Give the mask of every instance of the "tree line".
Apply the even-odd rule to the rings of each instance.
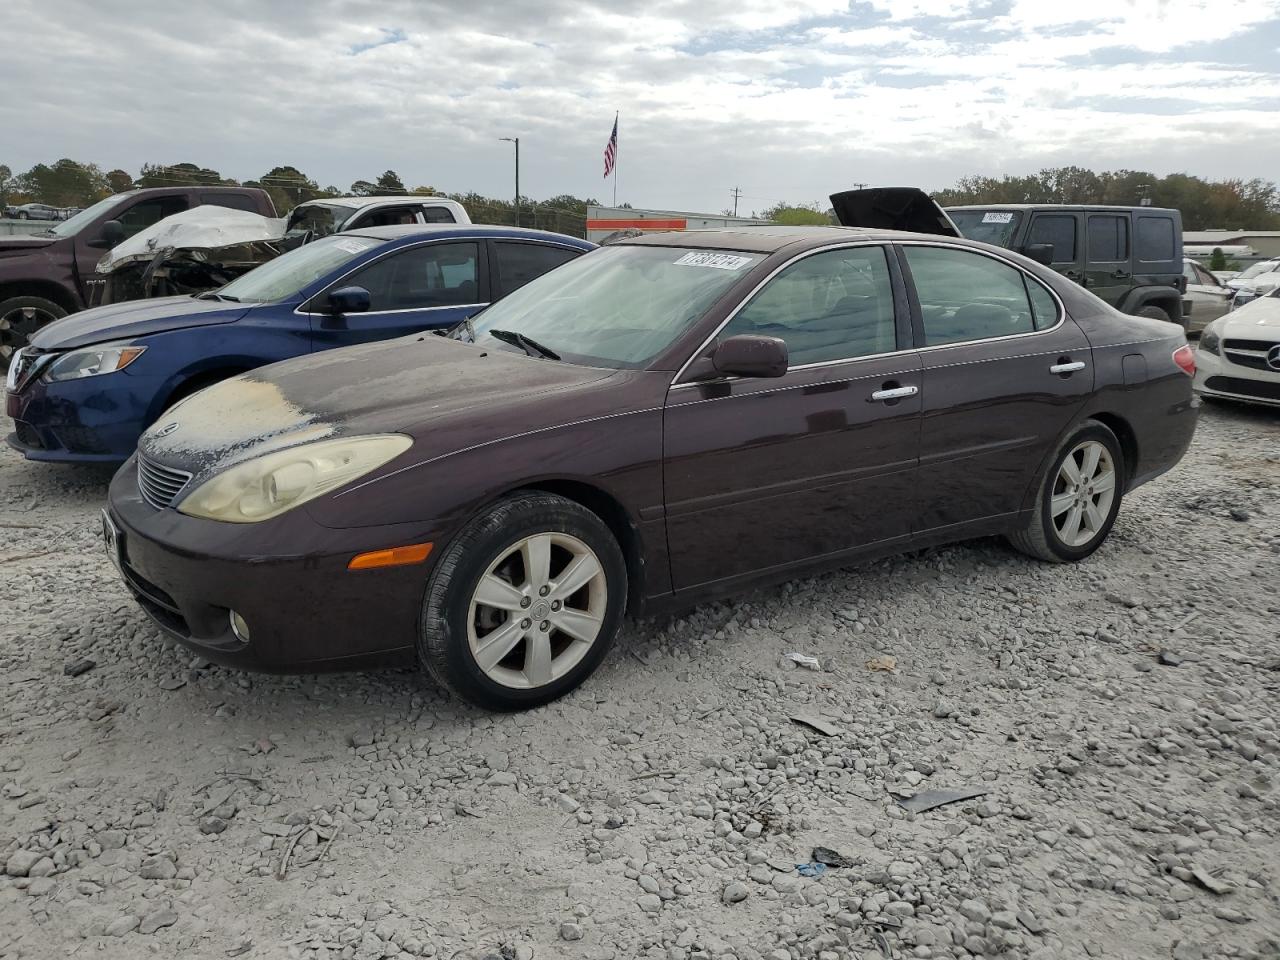
[[[144,163],[136,176],[120,168],[104,172],[98,165],[64,158],[50,164],[38,163],[26,172],[15,175],[8,166],[0,165],[0,205],[37,202],[59,207],[85,207],[109,195],[136,188],[176,186],[244,186],[261,188],[271,196],[278,212],[283,215],[300,203],[328,197],[397,195],[444,196],[462,202],[475,222],[514,224],[516,211],[514,199],[487,198],[477,193],[445,193],[428,184],[409,188],[395,171],[387,170],[375,178],[355,180],[345,191],[334,185],[323,186],[294,166],[275,166],[256,179],[240,181],[222,176],[218,171],[189,162],[173,164]],[[585,236],[586,207],[598,201],[564,194],[541,201],[520,197],[520,224]]]

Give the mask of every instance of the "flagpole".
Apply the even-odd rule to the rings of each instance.
[[[617,180],[618,154],[620,151],[620,144],[615,149],[613,175],[614,179],[613,188],[613,206],[617,208]],[[619,112],[615,112],[615,130],[616,132],[619,116]]]

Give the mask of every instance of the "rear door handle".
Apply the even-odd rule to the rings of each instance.
[[[918,387],[911,385],[899,387],[879,390],[873,392],[869,398],[873,401],[888,401],[913,396],[918,393]]]
[[[1078,371],[1084,369],[1086,365],[1084,361],[1076,361],[1051,365],[1049,369],[1052,374],[1066,374]]]

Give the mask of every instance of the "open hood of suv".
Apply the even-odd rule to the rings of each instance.
[[[834,194],[829,198],[839,224],[844,226],[895,230],[958,237],[962,235],[944,210],[927,194],[918,188],[904,187],[852,190]]]

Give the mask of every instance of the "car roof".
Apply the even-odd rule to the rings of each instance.
[[[1125,212],[1132,211],[1167,214],[1178,212],[1172,208],[1159,208],[1147,206],[1131,205],[1069,204],[1038,203],[991,203],[947,206],[943,208],[948,211],[956,211],[975,210],[979,211],[994,210],[1027,211],[1031,210],[1098,211]]]
[[[910,240],[946,241],[953,244],[983,246],[963,239],[933,234],[841,226],[792,226],[770,225],[654,233],[618,241],[610,246],[634,245],[724,249],[767,254],[797,244],[814,247],[851,240]]]
[[[568,244],[584,249],[594,249],[595,244],[579,238],[547,231],[498,225],[456,224],[400,225],[372,226],[344,232],[332,236],[359,236],[389,241],[409,238],[453,236],[460,237],[492,237],[551,241]]]
[[[448,198],[430,195],[391,195],[393,196],[341,197],[322,197],[306,202],[310,204],[324,204],[356,209],[380,203],[395,202],[416,202],[433,203],[441,205],[456,205],[457,201]]]

